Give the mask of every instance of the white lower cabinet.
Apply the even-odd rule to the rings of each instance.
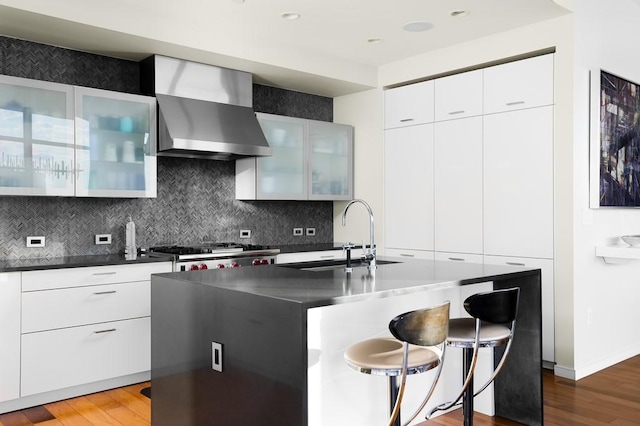
[[[22,335],[22,396],[26,396],[132,374],[150,370],[150,317],[142,318],[26,334]]]
[[[346,252],[340,249],[336,250],[314,251],[303,252],[283,253],[277,255],[275,263],[277,264],[296,263],[320,261],[341,260],[346,258]],[[363,249],[353,249],[351,255],[351,259],[357,259],[361,257],[363,253]]]
[[[483,255],[475,254],[464,253],[452,252],[441,252],[437,251],[439,252],[435,252],[434,260],[443,261],[463,262],[470,263],[484,263]]]
[[[410,258],[430,260],[434,260],[434,251],[423,250],[401,249],[385,248],[385,256],[393,257]]]
[[[7,401],[19,398],[20,394],[20,319],[21,275],[18,271],[9,273],[0,273],[0,402]]]
[[[18,296],[18,328],[21,332],[16,347],[21,348],[19,355],[20,397],[40,398],[37,401],[47,402],[56,399],[56,391],[63,391],[65,396],[82,394],[82,385],[89,385],[101,390],[99,382],[114,379],[126,384],[150,370],[150,274],[172,272],[171,262],[137,264],[70,268],[22,272],[21,304]]]
[[[555,301],[554,278],[554,262],[550,259],[542,259],[500,256],[484,256],[484,262],[488,264],[529,267],[541,269],[542,292],[542,337],[543,361],[555,362]]]

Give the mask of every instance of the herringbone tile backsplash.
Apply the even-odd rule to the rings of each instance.
[[[124,251],[124,226],[130,214],[137,226],[137,242],[142,248],[166,243],[188,244],[206,241],[239,241],[239,229],[251,229],[252,238],[243,242],[274,245],[331,242],[333,238],[332,221],[332,202],[245,202],[235,200],[235,163],[231,162],[158,157],[158,196],[154,199],[122,199],[0,196],[0,259],[13,259],[31,257],[54,257],[93,254],[117,253]],[[140,94],[139,63],[4,37],[0,37],[0,74]],[[332,121],[332,99],[254,84],[254,110],[262,112],[328,121]],[[292,227],[316,227],[316,237],[292,237]],[[26,248],[26,236],[46,236],[46,248]],[[112,245],[94,245],[95,234],[112,233]]]
[[[102,254],[123,252],[125,224],[130,214],[136,225],[138,246],[143,247],[167,243],[188,244],[206,241],[239,241],[239,229],[251,229],[252,238],[243,242],[275,245],[332,241],[332,202],[267,202],[263,201],[247,202],[235,200],[235,162],[159,157],[158,162],[158,197],[154,199],[115,199],[51,197],[0,197],[0,259],[12,259],[28,257],[54,257],[90,254]],[[46,248],[26,248],[26,236],[46,236]],[[313,237],[292,237],[292,227],[315,227],[317,235]],[[94,235],[112,233],[112,245],[94,245]]]

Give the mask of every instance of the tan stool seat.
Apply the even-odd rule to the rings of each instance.
[[[368,374],[390,376],[398,376],[402,374],[403,356],[403,342],[391,337],[387,338],[375,338],[359,342],[349,347],[345,353],[344,357],[348,365],[358,371]],[[408,366],[407,374],[414,374],[426,371],[438,365],[440,359],[438,353],[431,349],[423,346],[409,345]]]
[[[449,333],[447,339],[449,345],[453,347],[473,347],[475,340],[475,318],[456,318],[449,321]],[[481,347],[491,347],[500,345],[507,341],[511,335],[511,331],[509,327],[504,325],[485,322],[481,322],[479,345]]]

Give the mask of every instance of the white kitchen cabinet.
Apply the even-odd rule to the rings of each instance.
[[[482,116],[462,119],[439,122],[435,124],[435,216],[435,251],[483,254],[483,224],[482,133]]]
[[[434,125],[429,123],[421,125],[385,130],[384,152],[385,170],[384,182],[385,206],[385,248],[421,250],[434,250]]]
[[[75,92],[76,120],[76,157],[77,171],[76,196],[105,197],[157,197],[156,145],[156,100],[152,97],[128,94],[102,90],[76,87]]]
[[[554,254],[553,243],[553,107],[549,106],[484,116],[484,153],[483,157],[484,211],[484,254],[553,259]]]
[[[334,250],[310,251],[303,252],[281,253],[276,256],[275,264],[298,263],[320,261],[341,260],[346,259],[346,252],[340,249]],[[352,249],[351,254],[351,259],[359,259],[363,253],[363,249]]]
[[[22,335],[22,372],[21,395],[26,396],[137,373],[150,370],[150,317],[141,318],[90,325],[26,334]]]
[[[434,251],[405,249],[401,249],[385,248],[385,256],[393,257],[408,258],[431,260],[435,260]]]
[[[469,263],[484,263],[483,255],[479,254],[474,254],[454,252],[448,252],[436,251],[434,256],[434,260],[443,261],[447,261]]]
[[[33,195],[74,196],[74,149],[73,90],[72,86],[7,76],[0,76],[0,195]]]
[[[482,115],[483,111],[482,79],[483,77],[482,70],[476,70],[435,79],[435,121],[441,121],[461,118]]]
[[[172,272],[171,262],[135,264],[28,271],[22,273],[21,334],[21,397],[60,390],[116,378],[148,372],[150,368],[150,274]]]
[[[0,273],[0,387],[0,402],[7,401],[19,398],[20,394],[20,320],[21,276],[19,272],[12,272],[8,273]]]
[[[553,65],[554,57],[552,53],[544,55],[494,66],[484,69],[484,114],[489,114],[542,106],[552,105],[554,101],[553,84],[554,69]]]
[[[555,307],[554,272],[554,262],[550,259],[540,259],[524,258],[504,256],[485,256],[483,261],[487,264],[504,265],[511,266],[535,268],[541,269],[542,330],[542,342],[543,360],[551,362],[555,362]]]
[[[430,123],[434,121],[434,81],[432,80],[389,89],[384,92],[384,128],[388,129],[407,126]]]
[[[257,117],[273,152],[273,156],[241,159],[236,161],[236,199],[249,200],[349,200],[353,198],[353,126],[260,113]]]

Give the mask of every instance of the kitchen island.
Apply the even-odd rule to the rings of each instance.
[[[307,270],[273,265],[261,267],[160,274],[152,275],[152,421],[154,425],[334,425],[383,424],[386,415],[387,381],[383,378],[358,373],[349,369],[341,358],[347,346],[361,339],[386,334],[388,321],[399,313],[451,300],[451,317],[462,315],[462,303],[465,297],[478,291],[519,286],[521,293],[515,338],[509,360],[495,382],[493,394],[488,393],[490,407],[485,410],[492,414],[494,397],[496,415],[531,425],[543,424],[542,388],[540,270],[490,265],[389,258],[393,263],[381,264],[373,275],[364,267],[356,267],[350,275],[342,269]],[[454,348],[447,351],[444,375],[429,406],[441,402],[460,388],[462,367]],[[431,377],[426,373],[408,381],[407,401],[418,400]]]

